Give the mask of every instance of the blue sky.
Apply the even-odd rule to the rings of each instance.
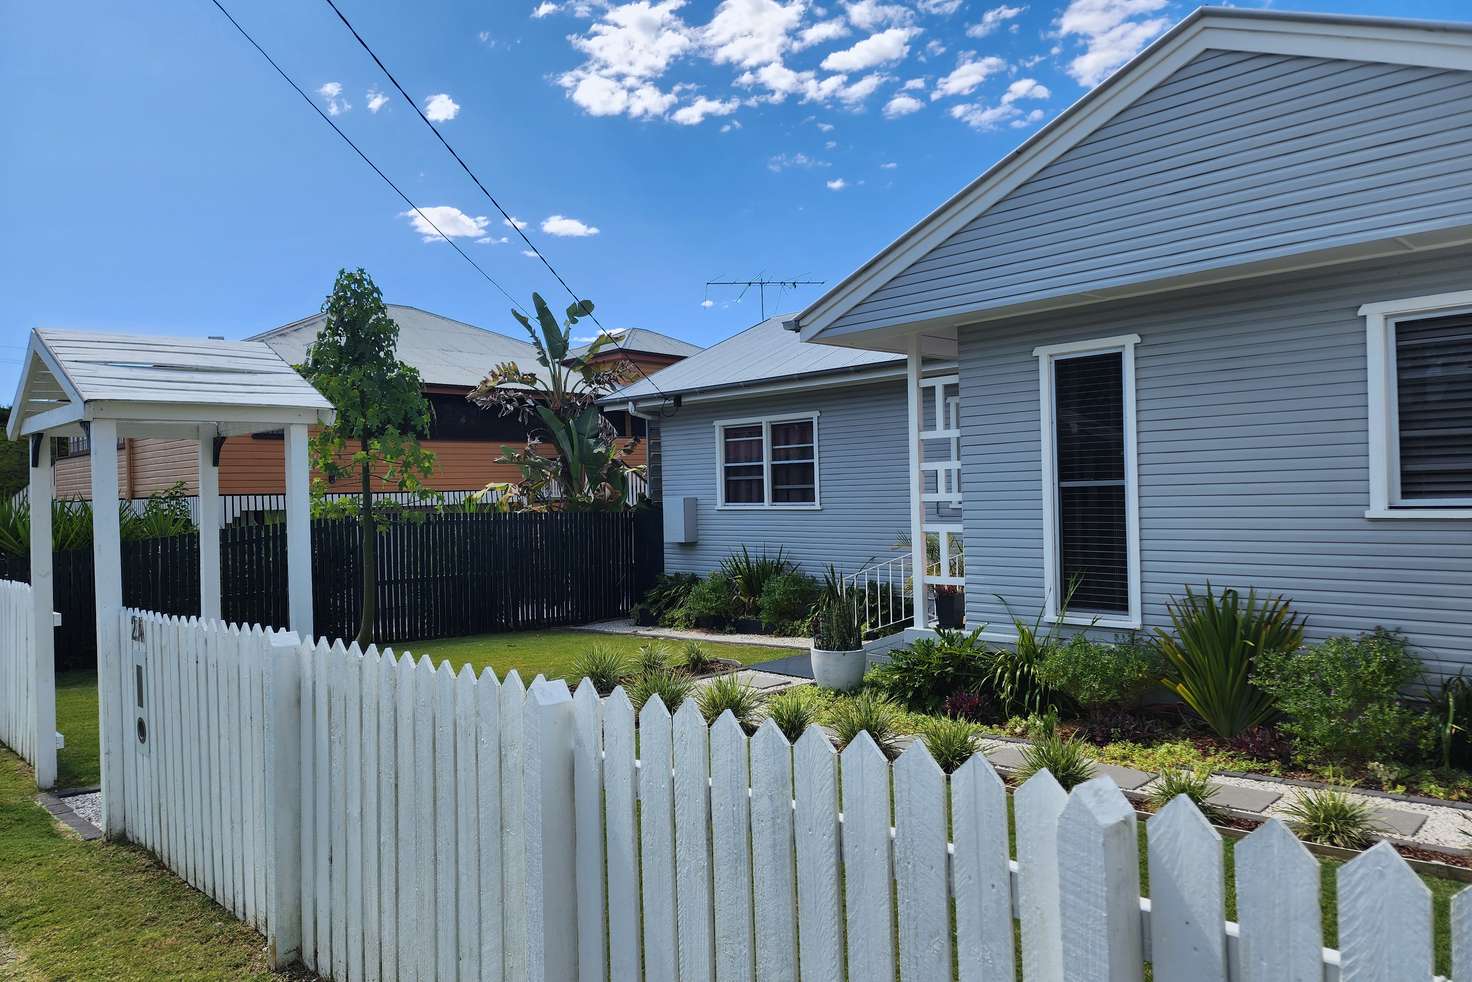
[[[1192,8],[1165,0],[718,0],[514,0],[407,4],[342,0],[342,8],[445,134],[609,327],[647,327],[708,345],[759,318],[756,294],[703,286],[707,279],[796,278],[835,281],[876,252]],[[507,302],[443,242],[420,234],[404,206],[204,0],[6,4],[0,18],[0,79],[9,95],[0,172],[0,389],[12,393],[26,331],[35,326],[241,337],[315,312],[341,265],[368,268],[389,298],[514,334]],[[540,289],[559,310],[567,300],[322,2],[314,0],[225,0],[228,8],[394,180],[519,300]],[[1458,0],[1296,0],[1295,9],[1455,18]],[[769,309],[798,309],[818,292],[769,293]]]

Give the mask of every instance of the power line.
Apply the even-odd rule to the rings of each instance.
[[[324,0],[327,4],[421,120],[503,218],[506,225],[513,230],[572,298],[580,311],[587,302],[578,295],[527,235],[521,226],[507,211],[421,109],[415,99],[411,97],[383,61],[351,23],[333,0]],[[622,351],[626,350],[618,337],[603,326],[593,311],[589,310],[586,315],[598,328],[602,334],[611,338],[615,346]],[[629,361],[664,400],[669,398],[642,367]]]
[[[514,297],[504,288],[456,243],[448,236],[374,163],[285,71],[243,27],[218,0],[210,0],[232,25],[271,66],[303,99],[353,150],[421,219],[455,249],[479,274],[496,288],[517,309],[526,313]]]

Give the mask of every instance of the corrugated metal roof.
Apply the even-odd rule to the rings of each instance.
[[[406,305],[386,304],[388,312],[400,327],[397,355],[400,360],[418,370],[424,384],[474,387],[497,364],[513,360],[524,370],[541,375],[545,372],[536,362],[535,350],[530,343]],[[249,338],[267,344],[290,364],[301,364],[308,348],[325,325],[325,315],[320,313]]]
[[[901,355],[802,342],[798,334],[783,327],[783,321],[791,319],[792,314],[778,314],[656,373],[651,380],[641,380],[619,391],[610,400],[636,399],[763,382],[834,372],[905,360]]]
[[[615,348],[632,353],[636,352],[688,357],[703,350],[700,346],[659,332],[637,328],[619,331],[614,336],[614,343],[604,347],[603,353],[613,352]],[[581,354],[587,350],[587,344],[572,349],[573,355]]]

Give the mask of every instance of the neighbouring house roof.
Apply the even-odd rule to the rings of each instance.
[[[386,304],[388,311],[400,328],[397,353],[400,360],[418,370],[423,384],[475,387],[496,364],[514,360],[523,370],[541,374],[542,369],[536,362],[535,350],[530,343],[407,305]],[[264,342],[290,364],[300,364],[305,358],[307,348],[325,325],[325,314],[320,313],[253,336],[248,340]]]
[[[1046,168],[1056,164],[1189,63],[1212,52],[1240,52],[1262,57],[1383,64],[1437,71],[1472,71],[1472,24],[1202,7],[1187,17],[962,190],[803,310],[791,324],[806,339],[900,350],[902,335],[932,327],[944,328],[1070,302],[1094,301],[1222,279],[1229,269],[1267,271],[1364,257],[1374,242],[1403,249],[1444,244],[1449,232],[1468,228],[1461,211],[1437,215],[1408,215],[1401,224],[1325,233],[1323,239],[1266,238],[1248,248],[1224,248],[1205,258],[1180,261],[1176,268],[1084,277],[1078,262],[1056,259],[1057,274],[1041,288],[1003,297],[988,294],[991,271],[1002,277],[1030,255],[995,257],[984,252],[968,267],[975,241],[988,242],[988,230],[978,224],[1028,181],[1046,179]],[[1196,102],[1213,98],[1210,88],[1168,112],[1172,124],[1190,122]],[[1335,170],[1332,157],[1320,173]],[[1148,210],[1136,224],[1149,223]]]
[[[332,420],[333,406],[269,346],[261,342],[37,329],[32,332],[7,429],[10,440],[25,434],[52,431],[95,419],[132,420],[159,430],[197,431],[201,424],[218,425],[223,433],[240,423],[248,431],[265,425]]]
[[[701,391],[737,389],[761,384],[807,379],[819,382],[825,377],[904,362],[902,358],[893,354],[805,343],[782,325],[792,314],[773,316],[660,371],[605,398],[604,402],[638,401]]]
[[[627,354],[652,354],[686,358],[702,351],[700,346],[665,334],[645,329],[636,328],[615,332],[613,343],[605,346],[599,354],[607,354],[620,350]],[[577,355],[584,353],[589,346],[585,344],[572,349],[572,354]]]

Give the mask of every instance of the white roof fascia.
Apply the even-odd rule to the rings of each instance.
[[[683,403],[690,404],[796,393],[852,386],[903,378],[906,371],[905,363],[901,361],[846,370],[839,370],[784,380],[758,381],[670,394],[669,399],[678,395]],[[936,360],[926,362],[926,374],[952,373],[957,369],[954,360]],[[643,397],[636,400],[621,400],[641,408],[662,406],[667,400],[656,397]],[[608,400],[616,405],[620,402],[615,396]]]
[[[1472,28],[1462,25],[1372,18],[1254,13],[1217,8],[1203,8],[1194,12],[1000,161],[809,306],[796,319],[803,341],[817,340],[825,329],[923,256],[955,234],[1043,168],[1067,152],[1191,60],[1207,50],[1232,50],[1390,63],[1472,71]]]
[[[82,418],[84,402],[78,388],[43,342],[36,331],[32,330],[29,337],[21,376],[16,395],[11,404],[11,410],[6,429],[8,439],[15,440],[21,435],[40,431],[26,425],[29,419],[54,418],[57,425]],[[25,409],[36,359],[41,361],[71,402],[70,406],[61,406],[26,418]]]

